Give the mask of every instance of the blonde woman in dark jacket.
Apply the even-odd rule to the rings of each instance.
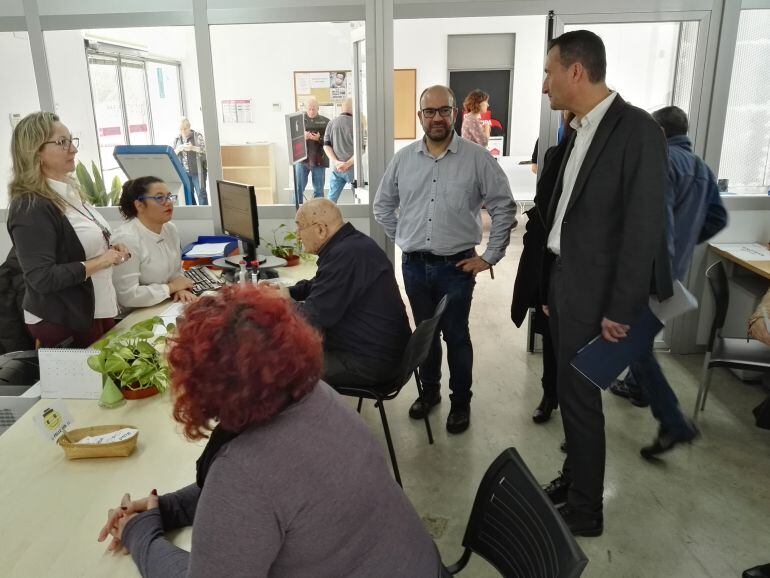
[[[79,185],[70,175],[74,170],[78,141],[54,113],[37,111],[22,119],[13,132],[11,147],[13,166],[13,176],[9,188],[10,203],[7,226],[24,275],[26,292],[23,303],[25,322],[31,334],[44,346],[54,346],[66,343],[75,347],[87,347],[113,326],[118,307],[110,268],[131,258],[123,246],[110,246],[110,228],[102,216],[84,198]]]

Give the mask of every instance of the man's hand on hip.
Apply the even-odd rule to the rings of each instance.
[[[626,337],[630,326],[612,321],[606,318],[603,318],[601,323],[602,331],[602,337],[607,341],[615,343]]]
[[[483,271],[490,269],[491,265],[478,256],[461,260],[456,265],[456,267],[467,273],[473,274],[474,276]]]

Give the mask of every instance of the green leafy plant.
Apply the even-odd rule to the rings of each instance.
[[[79,161],[76,167],[76,175],[78,180],[90,203],[95,206],[101,206],[118,205],[120,197],[122,185],[118,175],[114,176],[111,185],[110,191],[107,192],[102,175],[96,164],[92,161],[91,170],[93,176],[89,173],[85,165]]]
[[[275,256],[280,258],[287,259],[293,256],[302,254],[302,244],[296,232],[292,231],[283,231],[287,226],[283,223],[273,230],[273,243],[267,242],[266,245],[269,251]]]
[[[89,367],[103,376],[105,387],[113,385],[123,389],[137,390],[155,387],[161,394],[168,388],[170,381],[168,366],[164,357],[157,348],[164,343],[167,335],[172,333],[175,327],[173,323],[166,325],[158,316],[139,322],[123,332],[110,333],[92,347],[100,352],[89,357],[87,361]],[[166,334],[156,334],[154,329],[157,325],[165,328]]]

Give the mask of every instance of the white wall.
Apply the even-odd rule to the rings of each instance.
[[[12,130],[10,114],[17,113],[23,116],[39,109],[37,91],[27,32],[0,32],[0,87],[4,87],[0,92],[0,208],[7,208],[7,188],[11,175],[12,165],[10,155],[10,145]]]
[[[218,109],[220,140],[223,145],[265,141],[274,143],[277,187],[280,196],[285,188],[291,185],[284,115],[295,111],[293,75],[294,71],[333,70],[352,70],[352,46],[350,38],[351,25],[347,22],[337,23],[313,23],[224,25],[210,27],[216,98],[218,105],[222,100],[237,99],[252,99],[252,123],[222,123],[221,110]],[[278,104],[281,110],[273,111],[273,104]]]
[[[510,156],[529,157],[539,133],[542,76],[546,18],[542,16],[513,16],[509,17],[448,18],[401,20],[394,21],[394,68],[413,68],[417,70],[417,99],[424,88],[434,84],[448,84],[447,60],[447,35],[456,34],[514,33],[516,37],[512,106]],[[422,137],[422,131],[416,119],[417,102],[415,102],[416,135]],[[412,141],[396,141],[397,150]],[[466,95],[457,95],[459,100]]]

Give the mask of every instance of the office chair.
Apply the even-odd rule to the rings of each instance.
[[[578,578],[582,573],[588,560],[554,506],[534,478],[515,448],[508,448],[499,455],[489,467],[479,486],[463,540],[464,551],[460,560],[446,569],[452,575],[459,573],[466,565],[474,552],[486,559],[505,578]]]
[[[397,483],[403,487],[386,415],[384,407],[384,402],[395,398],[414,374],[419,396],[422,396],[422,385],[419,373],[419,367],[427,357],[439,327],[440,321],[448,303],[448,297],[444,296],[437,306],[432,317],[421,322],[414,331],[410,338],[401,361],[399,376],[394,382],[376,387],[359,386],[355,387],[331,385],[340,395],[359,397],[357,410],[360,414],[363,399],[372,399],[379,410],[388,449]],[[428,415],[424,418],[429,444],[433,444],[433,437]]]
[[[756,340],[750,339],[721,337],[721,332],[725,322],[729,306],[729,288],[727,276],[722,262],[718,261],[707,270],[706,275],[715,303],[715,312],[709,336],[701,380],[694,410],[693,419],[697,418],[700,411],[704,411],[712,374],[712,367],[723,367],[766,372],[770,371],[770,347]]]

